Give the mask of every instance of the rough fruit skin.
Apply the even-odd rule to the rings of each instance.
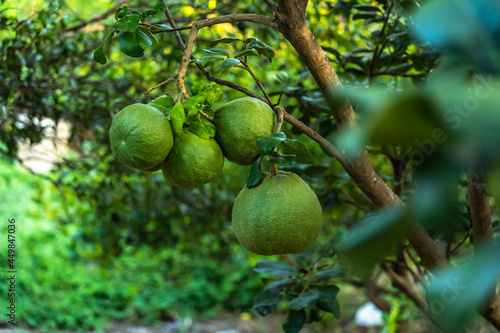
[[[265,103],[257,99],[249,97],[244,97],[227,103],[215,111],[214,119],[214,123],[216,127],[216,139],[219,143],[223,151],[226,158],[232,162],[241,165],[249,165],[260,154],[256,144],[258,138],[271,135],[276,125],[276,118],[274,113],[270,107]]]
[[[200,138],[195,134],[185,129],[180,135],[176,137],[174,145],[170,153],[162,163],[161,168],[165,179],[173,186],[181,188],[192,188],[209,182],[219,175],[224,165],[224,159],[222,151],[217,141],[213,138],[207,140]]]
[[[234,232],[238,240],[245,248],[251,252],[262,255],[293,254],[302,252],[314,243],[321,229],[323,218],[322,208],[316,195],[308,185],[296,174],[280,171],[278,175],[265,174],[261,184],[256,187],[250,188],[245,187],[236,198],[232,212],[232,222]]]
[[[171,124],[164,114],[151,106],[137,103],[126,107],[116,114],[113,118],[109,133],[111,148],[113,152],[121,162],[130,167],[142,170],[153,168],[162,162],[169,153],[173,145],[173,137]]]

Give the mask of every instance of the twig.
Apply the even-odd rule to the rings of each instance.
[[[372,81],[374,68],[375,68],[375,65],[385,46],[385,43],[383,43],[381,48],[378,44],[374,51],[374,55],[370,64],[369,74],[369,78],[370,82]],[[388,7],[387,11],[387,15],[385,19],[381,30],[379,36],[383,36],[384,33],[389,21],[391,13],[395,5],[395,0],[389,0],[390,4]]]
[[[277,115],[282,109],[284,121],[286,121],[301,131],[306,135],[323,147],[328,154],[339,161],[344,168],[348,167],[346,159],[340,151],[327,140],[302,122],[286,112],[284,108],[273,106],[273,110]],[[252,91],[233,82],[227,81],[213,76],[208,70],[200,68],[201,72],[206,76],[208,80],[241,92],[248,96],[253,97],[266,102],[266,99]],[[172,27],[176,27],[175,23],[167,7],[166,14],[170,24]],[[177,39],[181,50],[185,50],[185,46],[179,33],[176,30],[176,35],[180,36]],[[277,28],[276,24],[272,18],[267,18],[270,27]],[[239,18],[242,18],[241,14],[229,15],[231,16],[240,15]],[[195,58],[192,54],[191,59]],[[166,3],[164,0],[162,2]]]
[[[274,12],[278,7],[276,3],[274,1],[270,0],[264,0],[264,1],[269,8]]]
[[[166,30],[152,31],[150,32],[154,34],[165,33],[177,32],[180,31],[187,30],[191,29],[192,26],[185,26],[187,27],[175,28],[170,29]]]
[[[280,132],[283,123],[284,117],[284,109],[280,109],[278,112],[278,119],[276,128],[275,132]],[[274,175],[278,175],[278,168],[276,164],[271,164],[271,171]],[[269,97],[262,86],[263,91],[265,94],[268,99]],[[276,152],[277,151],[277,147],[276,146],[273,150],[273,152]],[[271,103],[273,103],[269,101],[271,100],[268,101]]]
[[[62,30],[58,33],[62,34],[64,33],[78,30],[92,23],[100,21],[113,13],[119,8],[126,3],[128,3],[132,1],[133,0],[124,0],[119,3],[104,13],[88,21],[82,22],[82,23],[72,27],[65,29]]]
[[[467,231],[466,235],[454,248],[450,250],[450,255],[452,255],[463,245],[470,235],[470,233],[471,232]]]
[[[205,117],[208,121],[213,122],[214,120],[215,119],[203,111],[202,110],[198,110],[199,113]]]
[[[188,95],[184,83],[185,77],[188,66],[189,65],[190,57],[192,53],[199,29],[193,25],[190,32],[187,43],[185,47],[183,56],[180,65],[177,80],[177,87],[178,91],[183,97],[187,99]]]
[[[280,95],[279,96],[278,102],[275,104],[273,105],[275,106],[279,106],[281,102],[282,96],[284,95],[284,91],[281,91]]]
[[[272,101],[269,96],[262,84],[251,69],[245,62],[241,61],[241,62],[244,66],[242,68],[248,71],[254,80],[261,90],[265,96],[270,107],[271,106],[272,108],[273,104]]]
[[[172,77],[171,77],[164,81],[158,84],[152,88],[148,91],[144,93],[145,95],[149,94],[154,90],[158,88],[163,85],[175,80],[177,77],[177,75],[176,75]]]
[[[272,27],[276,28],[276,24],[272,18],[266,16],[246,13],[239,13],[241,14],[226,15],[197,21],[192,24],[190,33],[188,39],[188,41],[184,48],[184,52],[179,69],[177,81],[177,87],[179,92],[184,98],[188,98],[188,96],[184,83],[186,72],[189,64],[189,60],[194,57],[192,53],[199,29],[217,24],[244,21],[263,24]],[[182,40],[177,31],[179,45],[183,46]],[[169,18],[169,22],[174,23],[174,21]],[[171,13],[166,11],[167,15]]]
[[[166,1],[165,0],[161,0],[164,4],[166,6],[165,13],[166,17],[167,15],[167,20],[168,20],[170,24],[173,29],[177,29],[177,27],[173,18],[170,12]],[[184,51],[185,47],[184,43],[180,34],[179,31],[175,30],[174,32],[179,45],[182,51]]]

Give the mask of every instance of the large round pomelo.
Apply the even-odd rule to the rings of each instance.
[[[222,151],[217,141],[213,138],[206,140],[187,130],[183,130],[179,136],[176,136],[175,142],[171,152],[162,163],[161,167],[164,177],[171,185],[181,188],[189,188],[198,186],[209,182],[218,176],[222,169],[224,164],[224,159]]]
[[[245,187],[236,198],[232,212],[232,222],[234,232],[239,242],[249,251],[260,255],[293,254],[302,252],[314,243],[321,229],[323,217],[322,208],[315,193],[298,175],[288,172],[280,171],[278,175],[264,174],[261,184],[256,187],[250,188]]]
[[[265,103],[260,100],[249,97],[244,97],[232,101],[224,105],[215,111],[214,119],[214,123],[216,127],[216,139],[219,143],[227,159],[234,163],[242,165],[249,165],[260,154],[256,144],[257,139],[268,136],[272,134],[276,125],[276,118],[272,109]]]
[[[113,152],[121,162],[132,168],[143,170],[153,168],[162,162],[169,153],[173,145],[173,137],[171,124],[164,114],[153,107],[146,105],[137,103],[126,107],[116,114],[113,118],[109,133],[111,147]]]

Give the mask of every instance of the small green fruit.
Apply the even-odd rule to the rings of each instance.
[[[183,130],[179,136],[176,136],[173,148],[168,156],[161,164],[161,168],[165,179],[173,186],[181,188],[192,188],[209,182],[219,175],[224,165],[224,159],[222,151],[216,140],[213,138],[206,140],[187,130]]]
[[[124,108],[114,116],[109,133],[111,148],[113,152],[121,162],[130,167],[142,170],[153,168],[161,163],[169,153],[173,145],[173,137],[171,124],[164,114],[156,109],[150,106],[142,104],[134,104]]]
[[[276,117],[272,109],[265,103],[257,99],[249,97],[244,97],[227,103],[215,111],[214,119],[214,123],[216,127],[216,139],[219,143],[227,159],[234,163],[242,165],[250,165],[260,153],[256,144],[257,139],[271,135],[276,127]]]

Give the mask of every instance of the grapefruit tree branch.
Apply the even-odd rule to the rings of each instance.
[[[305,12],[307,1],[303,0],[278,0],[278,8],[275,12],[276,20],[280,31],[283,35],[293,46],[311,73],[322,93],[333,115],[340,132],[357,126],[356,117],[349,100],[338,100],[338,91],[342,90],[342,85],[330,61],[308,27]],[[356,184],[378,207],[403,204],[401,200],[387,185],[374,170],[367,153],[364,151],[356,157],[345,156],[345,169]],[[446,258],[438,249],[431,238],[422,227],[416,227],[408,238],[411,244],[415,249],[426,266],[431,267],[443,266],[446,262]]]

